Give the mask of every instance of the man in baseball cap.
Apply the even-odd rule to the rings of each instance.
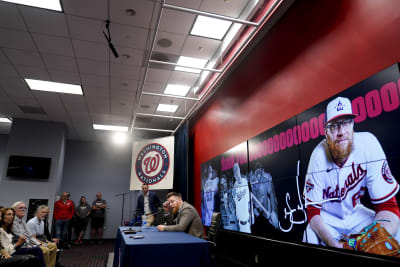
[[[396,195],[399,190],[399,185],[392,175],[384,152],[377,138],[371,132],[354,132],[354,119],[357,115],[352,112],[351,100],[344,97],[337,97],[327,104],[326,111],[325,138],[313,149],[308,165],[304,190],[305,205],[307,210],[307,218],[309,223],[303,237],[303,242],[341,248],[344,244],[339,241],[343,235],[348,236],[358,233],[374,221],[380,221],[382,226],[398,241],[400,240],[399,230],[400,220],[400,211],[396,199]],[[366,207],[360,200],[365,193],[368,193],[373,209]]]
[[[326,141],[330,151],[333,159],[338,166],[342,166],[351,152],[351,148],[353,143],[353,127],[354,123],[353,118],[357,116],[352,111],[351,101],[347,98],[342,97],[338,97],[328,103],[326,110],[326,124],[325,129]]]

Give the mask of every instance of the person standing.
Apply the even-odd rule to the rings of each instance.
[[[242,177],[240,170],[239,164],[235,162],[233,169],[233,173],[235,180],[235,182],[232,190],[232,194],[236,209],[236,214],[239,230],[246,233],[251,233],[250,222],[250,192],[247,180]]]
[[[143,194],[138,197],[137,204],[137,210],[141,212],[139,213],[142,215],[146,215],[147,222],[147,226],[149,226],[153,225],[154,221],[154,215],[157,211],[159,206],[160,208],[161,206],[161,202],[156,194],[157,193],[151,192],[149,190],[149,185],[147,184],[143,184],[142,187],[142,192]]]
[[[75,210],[75,209],[74,205],[72,201],[68,199],[68,194],[67,192],[63,192],[60,200],[56,201],[54,205],[54,212],[55,224],[56,238],[65,242],[68,240],[68,227],[71,220],[74,214]]]
[[[103,230],[105,219],[106,202],[103,198],[102,200],[102,195],[99,191],[96,195],[96,200],[93,201],[92,206],[92,211],[91,232],[91,236],[92,242],[97,239],[99,243],[103,242],[101,240],[103,236]]]
[[[74,244],[82,244],[82,239],[86,230],[89,219],[90,213],[91,213],[91,209],[86,200],[86,196],[81,196],[79,205],[77,206],[75,210],[76,216],[76,221],[75,230],[77,235],[77,239]]]

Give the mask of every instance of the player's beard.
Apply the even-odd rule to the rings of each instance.
[[[353,139],[353,134],[352,132],[349,136],[347,145],[345,147],[341,147],[341,146],[337,144],[337,141],[333,141],[331,137],[327,136],[327,144],[330,151],[332,157],[337,164],[343,164],[352,151]]]
[[[178,210],[179,212],[179,208],[180,207],[176,206],[172,208],[172,213],[173,215],[177,214]]]

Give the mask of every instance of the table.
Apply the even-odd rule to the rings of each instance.
[[[142,231],[135,234],[126,234],[122,231],[131,228],[138,231],[142,227],[126,227],[122,226],[118,228],[115,246],[113,267],[131,267],[129,266],[140,267],[147,267],[158,266],[165,267],[169,266],[174,267],[209,267],[208,246],[207,241],[190,235],[183,232],[159,232],[156,227],[145,227]],[[130,238],[135,235],[143,235],[144,239],[136,239]]]

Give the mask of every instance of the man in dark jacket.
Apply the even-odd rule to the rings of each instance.
[[[137,202],[137,209],[140,213],[142,215],[146,215],[147,221],[147,226],[149,226],[153,225],[154,221],[154,214],[158,211],[158,207],[161,207],[161,202],[156,194],[157,193],[151,192],[149,190],[149,185],[147,184],[143,184],[142,186],[142,190],[143,194],[138,197]]]

